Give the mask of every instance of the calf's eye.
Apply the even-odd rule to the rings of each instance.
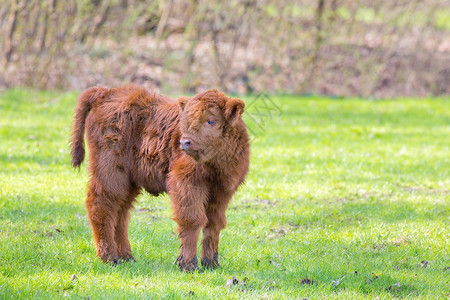
[[[210,120],[209,119],[207,123],[210,125],[214,125],[215,124],[215,120],[211,119]]]

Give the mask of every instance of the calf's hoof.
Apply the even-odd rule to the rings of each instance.
[[[132,256],[134,255],[128,254],[123,256],[122,257],[121,255],[120,260],[124,262],[130,262],[128,261],[135,262],[136,262],[136,259]]]
[[[192,272],[199,269],[198,267],[197,258],[195,255],[191,260],[186,260],[180,255],[177,259],[176,263],[177,263],[181,271],[190,272]]]
[[[212,258],[204,257],[202,258],[201,263],[203,267],[203,268],[208,269],[214,269],[218,267],[220,267],[220,265],[218,261],[218,253],[214,253],[214,254]]]
[[[110,264],[114,266],[119,265],[123,262],[122,261],[118,256],[112,256],[114,257],[108,256],[106,257],[101,257],[101,260],[105,263]]]

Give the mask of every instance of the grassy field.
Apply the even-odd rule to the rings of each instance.
[[[67,142],[76,95],[14,90],[0,93],[0,298],[65,298],[114,299],[118,298],[209,299],[329,299],[450,298],[450,99],[437,99],[374,101],[355,99],[303,98],[288,96],[255,99],[246,97],[248,108],[245,118],[252,132],[251,169],[246,183],[236,194],[227,212],[228,227],[222,232],[219,257],[222,267],[216,270],[188,274],[180,272],[174,263],[178,253],[179,241],[174,233],[175,223],[171,220],[170,199],[166,196],[155,198],[143,193],[132,214],[130,229],[132,250],[137,261],[115,267],[100,263],[96,256],[84,206],[87,176],[85,164],[79,173],[71,169]],[[235,275],[237,283],[226,285]]]

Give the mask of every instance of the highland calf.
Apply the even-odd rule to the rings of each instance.
[[[98,86],[88,89],[80,95],[75,111],[71,141],[72,166],[79,167],[85,157],[84,136],[85,130],[89,151],[89,168],[90,176],[87,195],[86,206],[93,233],[98,256],[105,262],[115,263],[133,259],[128,236],[129,212],[137,195],[144,189],[154,196],[167,191],[171,199],[181,241],[181,251],[177,261],[180,269],[188,271],[197,269],[197,244],[199,233],[203,230],[201,262],[205,268],[213,268],[219,265],[218,260],[219,233],[226,225],[225,211],[232,196],[245,179],[249,165],[249,139],[242,117],[244,104],[241,100],[229,98],[215,89],[199,94],[192,98],[184,97],[174,100],[137,86],[129,86],[110,89]]]

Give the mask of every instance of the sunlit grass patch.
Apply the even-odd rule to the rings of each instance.
[[[137,261],[114,267],[101,263],[96,257],[84,206],[87,177],[85,166],[79,171],[70,169],[68,144],[75,93],[64,94],[13,90],[0,94],[0,298],[61,298],[149,298],[252,299],[339,298],[343,299],[388,298],[445,298],[450,292],[450,175],[450,107],[448,99],[406,99],[375,101],[356,99],[331,99],[268,95],[276,108],[271,115],[255,113],[250,107],[244,117],[249,126],[258,126],[257,135],[252,136],[251,169],[244,186],[236,193],[227,213],[228,225],[221,235],[220,254],[221,269],[199,273],[180,273],[175,264],[179,245],[167,195],[154,198],[144,193],[135,206],[130,225],[131,246]],[[255,98],[250,96],[245,99],[248,105]]]

